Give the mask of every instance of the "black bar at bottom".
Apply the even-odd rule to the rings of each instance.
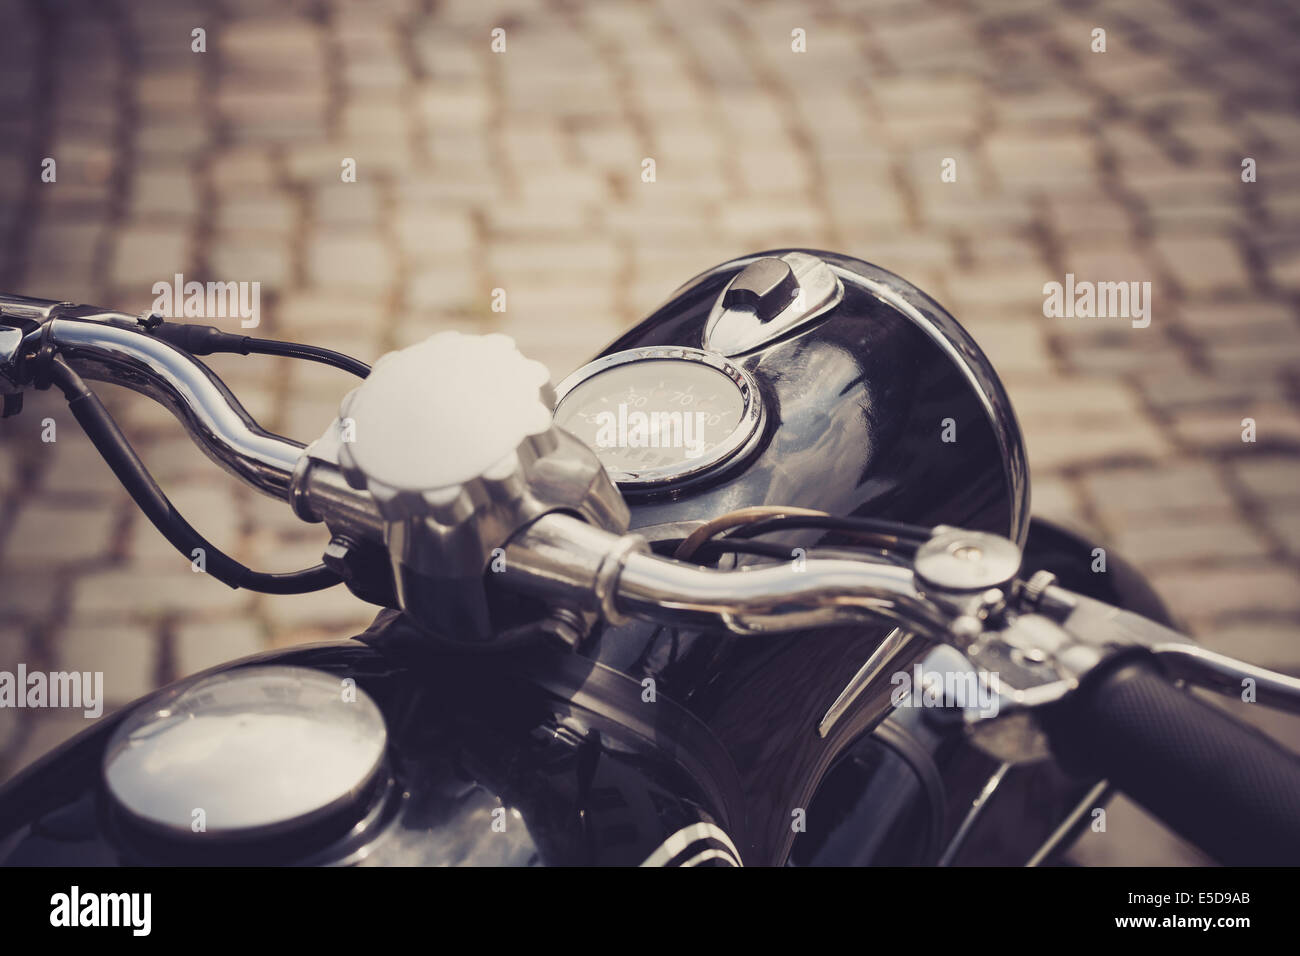
[[[290,941],[299,946],[317,941],[335,948],[351,939],[369,943],[433,932],[443,939],[454,929],[457,947],[474,944],[476,933],[497,949],[512,930],[531,940],[550,937],[547,946],[561,946],[576,933],[579,947],[599,946],[610,937],[588,933],[607,926],[660,947],[684,946],[691,926],[711,922],[715,933],[771,932],[775,924],[809,942],[848,930],[841,920],[851,912],[864,946],[893,938],[932,945],[955,933],[972,942],[1029,948],[1090,939],[1181,940],[1195,934],[1228,944],[1261,929],[1271,940],[1291,931],[1295,918],[1292,871],[1280,869],[965,869],[786,870],[692,877],[649,872],[500,872],[398,869],[262,870],[236,869],[99,870],[37,869],[0,871],[0,926],[20,954],[46,934],[131,945],[146,939],[205,944]]]

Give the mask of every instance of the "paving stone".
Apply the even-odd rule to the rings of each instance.
[[[1300,249],[1280,252],[1270,256],[1268,265],[1270,277],[1278,286],[1291,290],[1300,289]]]
[[[32,647],[30,629],[16,622],[7,622],[0,625],[0,669],[13,670],[15,664],[20,661],[26,661],[30,655]]]
[[[1028,202],[1018,193],[989,196],[975,196],[943,190],[936,187],[918,193],[921,223],[935,229],[956,228],[978,230],[982,233],[1019,233],[1029,226],[1033,219],[1033,211]]]
[[[58,669],[102,674],[104,700],[115,705],[128,702],[156,688],[159,646],[157,635],[150,628],[132,625],[113,626],[94,620],[84,620],[67,628],[58,638]]]
[[[74,586],[71,610],[72,620],[81,623],[120,621],[155,621],[169,615],[203,612],[236,614],[248,607],[252,597],[243,591],[235,591],[205,574],[196,572],[182,563],[174,570],[150,569],[149,574],[142,574],[132,568],[116,568],[88,573],[80,577]]]
[[[1153,298],[1163,292],[1150,258],[1139,246],[1112,238],[1105,241],[1075,242],[1064,248],[1060,255],[1061,264],[1067,272],[1074,274],[1076,283],[1083,281],[1145,281],[1152,282],[1152,292]]]
[[[1255,499],[1270,502],[1300,502],[1300,459],[1292,457],[1266,457],[1253,459],[1248,458],[1233,462],[1230,466],[1231,473]]]
[[[1139,387],[1149,404],[1166,412],[1192,409],[1203,410],[1224,410],[1241,408],[1260,398],[1279,402],[1282,398],[1281,386],[1255,376],[1244,377],[1234,381],[1190,371],[1186,366],[1154,367],[1151,361],[1139,353],[1135,357],[1142,364],[1133,368],[1144,373],[1138,377]],[[1156,353],[1156,357],[1174,357],[1174,353],[1167,347]],[[1072,352],[1071,361],[1078,362],[1081,354],[1077,349]]]
[[[283,434],[300,437],[297,439],[306,443],[324,434],[326,430],[336,419],[342,396],[342,392],[333,395],[292,396],[279,420],[278,427]]]
[[[490,293],[482,285],[476,271],[443,262],[434,267],[425,266],[406,284],[404,299],[408,306],[418,310],[424,309],[443,310],[450,312],[475,311],[489,303]],[[523,273],[517,280],[513,277],[496,279],[506,291],[508,307],[510,296],[519,291],[519,283],[528,281],[528,273]]]
[[[1181,321],[1198,336],[1229,342],[1264,339],[1278,341],[1300,337],[1300,324],[1293,309],[1284,302],[1268,300],[1250,300],[1242,302],[1185,302],[1178,307]]]
[[[1284,551],[1293,559],[1300,559],[1300,507],[1290,506],[1271,508],[1264,514],[1264,520],[1267,527],[1281,543]]]
[[[54,424],[52,433],[58,440],[46,444],[40,438],[45,418],[35,421],[27,450],[42,470],[39,486],[41,493],[64,502],[75,502],[103,507],[123,499],[119,483],[99,453],[84,436],[72,415],[65,408],[47,416]]]
[[[164,161],[187,160],[195,154],[202,154],[214,140],[216,134],[203,116],[186,114],[184,120],[178,121],[171,118],[151,117],[135,128],[132,146],[138,160],[163,162]]]
[[[148,470],[165,490],[190,484],[207,476],[214,477],[223,474],[217,467],[186,434],[175,426],[175,419],[169,416],[162,421],[163,429],[156,435],[151,437],[139,453]],[[134,428],[127,434],[138,434]]]
[[[378,235],[352,231],[342,231],[320,235],[313,239],[307,251],[307,274],[310,281],[321,286],[346,286],[371,294],[380,293],[391,284],[395,276],[394,263],[384,243]]]
[[[135,98],[137,105],[150,114],[198,111],[201,107],[202,75],[198,69],[183,69],[155,70],[139,75],[136,79]]]
[[[326,130],[326,101],[323,92],[311,89],[296,90],[284,87],[268,89],[263,81],[235,86],[223,84],[218,91],[216,103],[220,118],[235,130],[240,141],[275,143],[298,142],[321,138]]]
[[[341,181],[318,187],[312,192],[310,206],[311,214],[318,225],[326,228],[337,227],[360,230],[376,226],[381,216],[382,198],[376,184],[371,181],[347,183]]]
[[[998,321],[977,323],[967,322],[966,327],[1001,375],[1012,375],[1018,372],[1033,373],[1052,366],[1052,360],[1047,350],[1046,339],[1041,322],[1033,319],[1008,319]]]
[[[0,624],[0,670],[14,672],[19,662],[26,663],[29,657],[26,630],[12,624]],[[0,708],[0,772],[3,772],[3,758],[22,742],[23,730],[23,713],[13,708]]]
[[[289,285],[293,274],[291,252],[286,242],[279,239],[241,235],[219,234],[213,241],[208,254],[211,273],[219,281],[260,282],[259,307],[262,295]]]
[[[217,232],[233,236],[246,236],[250,234],[268,234],[286,237],[297,225],[299,212],[297,203],[290,197],[278,192],[253,188],[229,189],[225,195],[219,198],[214,223]]]
[[[185,228],[174,226],[169,227],[136,225],[117,232],[110,275],[111,280],[121,286],[135,286],[150,289],[155,282],[168,280],[176,273],[183,273],[190,260],[190,234]]]
[[[1274,341],[1221,342],[1210,345],[1207,351],[1208,361],[1214,366],[1230,374],[1255,374],[1264,375],[1290,369],[1300,368],[1300,334],[1293,338],[1285,338]]]
[[[1235,290],[1250,288],[1250,279],[1239,249],[1235,243],[1225,238],[1200,237],[1196,238],[1160,237],[1155,240],[1155,248],[1182,288],[1191,294]]]
[[[272,643],[276,646],[313,639],[323,639],[327,636],[351,636],[363,630],[374,617],[378,609],[360,600],[344,588],[338,587],[312,594],[276,596],[275,600],[265,602],[264,612],[269,623]]]
[[[1176,205],[1185,205],[1187,200],[1195,201],[1209,195],[1233,203],[1243,203],[1249,194],[1240,178],[1240,167],[1235,168],[1224,164],[1150,163],[1126,165],[1121,176],[1122,181],[1146,202],[1156,204],[1179,198],[1185,201]]]
[[[1092,465],[1135,461],[1158,462],[1170,456],[1172,449],[1168,439],[1162,432],[1145,420],[1138,418],[1109,423],[1096,421],[1074,422],[1046,419],[1035,419],[1022,423],[1030,459],[1039,467],[1047,471]]]
[[[1151,519],[1154,515],[1176,512],[1193,515],[1232,511],[1234,500],[1229,490],[1210,464],[1193,461],[1166,465],[1158,469],[1128,468],[1089,472],[1083,476],[1082,482],[1089,498],[1102,513],[1114,515],[1117,524]]]
[[[405,254],[411,263],[442,262],[449,257],[468,257],[478,244],[478,230],[472,217],[462,212],[419,207],[406,207],[399,214],[393,226]],[[498,211],[489,212],[494,230],[499,233],[537,233],[555,230],[554,214],[547,215],[540,204],[529,204],[498,215]]]
[[[1082,239],[1105,239],[1118,240],[1132,236],[1134,229],[1134,213],[1119,201],[1101,194],[1057,197],[1046,196],[1047,218],[1054,233],[1063,240]]]
[[[569,280],[594,273],[610,275],[616,267],[618,259],[616,251],[607,244],[595,239],[576,239],[569,241],[544,244],[522,241],[503,241],[495,243],[489,251],[488,266],[491,274],[506,277],[528,277],[554,280],[561,276],[568,276]]]
[[[957,256],[954,244],[948,238],[921,233],[904,233],[887,230],[867,229],[859,236],[845,235],[849,242],[861,242],[859,254],[873,263],[911,280],[911,275],[920,268],[949,271],[956,267]]]
[[[251,618],[237,618],[232,620],[210,621],[198,621],[180,626],[174,636],[174,651],[178,675],[187,676],[217,665],[265,650],[268,646],[260,626]]]
[[[43,219],[35,228],[31,237],[30,257],[32,261],[50,267],[62,266],[66,269],[93,269],[108,231],[103,222],[89,221],[64,221]]]
[[[998,96],[991,104],[1001,126],[1011,129],[1030,129],[1036,131],[1076,130],[1098,110],[1099,105],[1095,99],[1081,92],[1067,88],[1053,88],[1031,91],[1019,94]]]
[[[241,528],[235,504],[236,489],[227,482],[223,473],[209,469],[204,472],[204,478],[221,483],[171,482],[167,494],[176,510],[216,548],[232,554],[239,552]],[[147,574],[151,568],[189,570],[194,555],[181,555],[143,515],[131,515],[131,529],[128,533],[128,553],[142,574]]]
[[[384,320],[383,304],[374,297],[359,292],[352,295],[342,295],[335,292],[297,291],[285,297],[276,305],[275,318],[277,325],[287,330],[294,330],[305,336],[313,332],[318,336],[333,334],[337,328],[368,330],[381,327]]]
[[[22,505],[11,533],[14,547],[20,551],[23,565],[35,569],[51,569],[74,564],[83,564],[106,556],[114,540],[116,514],[111,509],[103,507],[73,508],[65,504],[44,504],[37,501]]]
[[[1071,483],[1060,478],[1049,475],[1033,475],[1031,480],[1032,510],[1033,515],[1069,524],[1079,524],[1082,520],[1082,504],[1078,495]]]
[[[261,147],[243,145],[225,147],[211,154],[209,158],[209,173],[214,190],[223,201],[233,193],[237,195],[246,187],[269,187],[275,182],[276,174],[270,150]]]
[[[1169,566],[1222,564],[1225,560],[1244,559],[1264,559],[1267,555],[1267,546],[1258,533],[1241,520],[1211,518],[1192,522],[1182,520],[1166,524],[1150,524],[1137,528],[1130,526],[1118,528],[1115,538],[1117,549],[1127,559],[1145,570]]]
[[[1009,188],[1055,187],[1076,188],[1097,183],[1096,149],[1092,141],[1081,134],[1067,134],[1045,138],[1025,136],[1017,137],[1002,135],[991,137],[984,146],[998,180]]]
[[[0,618],[10,623],[23,622],[41,624],[53,616],[59,596],[59,581],[51,574],[44,572],[32,572],[24,570],[22,564],[11,559],[5,564],[5,587],[0,590]]]
[[[478,131],[489,121],[493,109],[490,91],[486,86],[456,85],[434,85],[421,88],[416,95],[417,115],[423,119],[431,131],[437,132],[449,129],[467,128]],[[547,137],[547,146],[559,155],[558,146]]]
[[[224,64],[233,75],[264,76],[268,73],[288,74],[317,71],[324,66],[324,32],[310,19],[285,16],[281,18],[238,19],[226,26],[214,37]]]
[[[1261,666],[1277,669],[1289,674],[1300,674],[1300,623],[1275,621],[1229,621],[1214,625],[1198,636],[1198,642],[1209,648]]]
[[[832,221],[841,232],[851,236],[867,235],[874,239],[902,228],[907,218],[906,207],[896,189],[887,183],[874,184],[863,181],[848,189],[835,189],[828,191],[828,196],[836,197],[834,202],[829,203]],[[816,228],[819,219],[813,210],[809,209],[801,214],[792,211],[787,221],[800,222],[807,228]],[[728,225],[740,225],[746,220],[739,216],[723,222]]]
[[[1173,423],[1173,429],[1179,440],[1191,448],[1206,453],[1245,455],[1275,449],[1300,450],[1300,415],[1286,405],[1253,402],[1233,412],[1192,412],[1176,414]],[[1244,441],[1248,426],[1242,423],[1248,418],[1253,419],[1255,428],[1255,442]]]
[[[1208,569],[1156,571],[1149,576],[1154,588],[1176,614],[1184,618],[1211,618],[1218,621],[1258,612],[1262,609],[1289,614],[1300,614],[1300,577],[1293,570],[1269,565],[1253,565],[1240,567]]]

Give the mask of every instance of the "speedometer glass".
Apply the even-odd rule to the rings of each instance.
[[[593,448],[612,478],[622,486],[655,485],[696,475],[731,460],[756,438],[762,413],[756,385],[748,373],[718,354],[677,347],[653,347],[612,354],[581,368],[560,384],[555,422]]]

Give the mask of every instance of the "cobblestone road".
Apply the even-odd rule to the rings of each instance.
[[[1300,12],[1290,3],[896,1],[501,3],[484,0],[267,3],[263,0],[0,3],[0,288],[136,311],[152,304],[151,284],[172,277],[262,282],[262,333],[330,346],[367,359],[445,327],[506,331],[560,378],[693,274],[734,255],[780,245],[840,249],[900,272],[947,305],[991,355],[1009,386],[1029,442],[1036,511],[1092,529],[1146,570],[1189,629],[1213,646],[1300,673],[1300,98]],[[372,613],[343,590],[292,599],[233,592],[189,570],[135,510],[59,403],[46,393],[0,427],[0,662],[105,671],[109,703],[120,703],[175,677],[267,646],[353,633]],[[321,540],[274,503],[238,488],[195,450],[165,413],[141,399],[115,396],[112,408],[182,512],[245,564],[282,571],[317,561]],[[348,382],[334,371],[253,357],[215,363],[254,415],[275,431],[307,441],[325,429]],[[1150,327],[1113,319],[1045,319],[1042,285],[1066,275],[1152,283]],[[0,711],[0,773],[11,772],[86,724],[68,713]],[[1090,835],[1078,853],[1089,861],[1180,861],[1189,851],[1158,838],[1121,803],[1107,836]],[[490,311],[490,289],[508,289],[508,313]],[[1300,742],[1293,723],[1270,719],[1270,728]],[[43,158],[57,161],[57,182],[41,182]],[[41,442],[43,418],[56,421],[57,442]],[[341,181],[343,159],[356,159],[357,182]],[[489,49],[494,27],[505,29],[506,52]],[[1245,417],[1257,421],[1257,442],[1241,441]],[[645,157],[656,160],[656,182],[641,181]],[[1257,182],[1243,182],[1243,159],[1255,160]],[[206,52],[192,50],[194,28],[206,30]],[[1106,52],[1092,51],[1096,27],[1106,29]],[[792,50],[794,29],[806,31],[806,53]]]

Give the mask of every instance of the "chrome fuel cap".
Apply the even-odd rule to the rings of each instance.
[[[313,669],[287,666],[263,666],[238,669],[202,679],[127,717],[112,736],[103,759],[103,779],[115,806],[132,822],[159,836],[199,841],[277,837],[345,815],[363,803],[383,769],[387,738],[384,720],[373,699],[350,682]]]
[[[511,538],[538,518],[553,511],[571,512],[596,526],[622,534],[628,527],[631,512],[593,451],[553,422],[554,394],[545,365],[522,356],[512,339],[502,334],[471,335],[449,330],[379,358],[366,380],[343,399],[338,417],[305,453],[308,462],[335,463],[347,483],[370,498],[362,507],[379,519],[392,567],[398,605],[430,635],[451,643],[487,646],[504,639],[488,580]]]

